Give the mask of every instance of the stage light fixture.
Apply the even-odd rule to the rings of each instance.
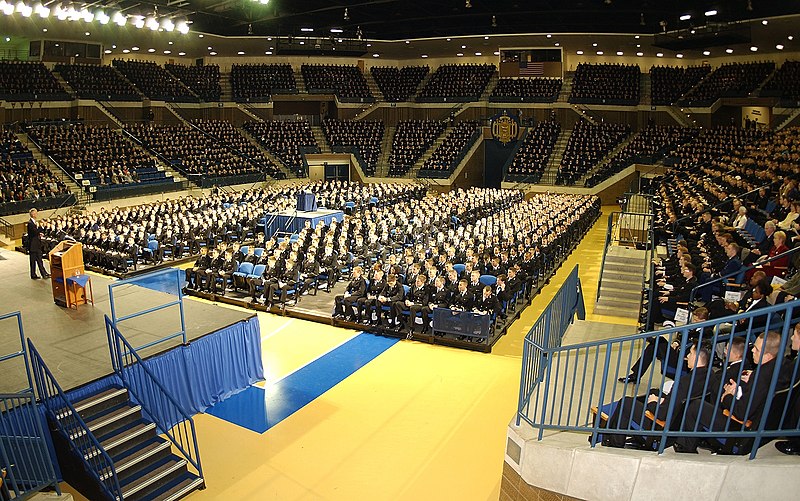
[[[177,31],[181,33],[182,34],[187,34],[189,31],[189,26],[185,21],[181,21],[177,23],[176,27]]]
[[[347,21],[348,20],[350,19],[349,14],[348,8],[345,8],[344,13],[343,19]]]
[[[112,19],[114,23],[121,27],[125,26],[127,22],[127,17],[120,12],[118,11],[116,12],[115,12]]]
[[[717,10],[708,10],[710,11],[706,11],[704,15],[707,17],[711,17],[717,15]]]
[[[679,18],[680,21],[687,21],[691,19],[691,15],[687,14],[683,14],[685,15],[681,15]]]
[[[168,32],[172,32],[175,28],[175,24],[174,23],[171,19],[167,18],[163,20],[162,19],[161,26],[164,30]]]
[[[98,21],[100,24],[105,25],[109,23],[110,19],[110,18],[104,11],[100,10],[95,13],[95,17]]]
[[[156,18],[152,16],[149,16],[146,21],[145,24],[150,30],[155,31],[159,29],[160,25]]]
[[[134,15],[132,18],[132,23],[136,28],[141,29],[145,26],[145,21],[143,16],[139,15]]]

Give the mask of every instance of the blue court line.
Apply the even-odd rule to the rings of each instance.
[[[178,291],[176,289],[175,276],[168,274],[157,274],[153,276],[145,274],[138,277],[134,277],[132,284],[160,292],[177,295]],[[181,287],[185,286],[183,276],[181,276]],[[171,270],[176,270],[177,268],[170,267]]]
[[[314,361],[266,388],[252,386],[207,409],[207,413],[259,433],[265,432],[305,406],[351,375],[399,341],[399,339],[383,337],[366,333],[362,333]]]

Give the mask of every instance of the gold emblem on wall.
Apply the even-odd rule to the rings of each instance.
[[[493,119],[491,129],[493,138],[501,143],[505,145],[517,138],[519,131],[519,126],[518,122],[504,111],[501,115],[497,116]]]

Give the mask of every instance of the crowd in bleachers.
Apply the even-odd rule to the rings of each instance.
[[[105,65],[89,64],[56,64],[55,69],[81,98],[112,101],[140,101],[141,97],[135,87],[118,73],[113,67]]]
[[[736,127],[703,128],[694,140],[674,148],[668,155],[668,163],[680,169],[689,169],[712,162],[719,158],[724,158],[739,150],[746,144],[763,137],[763,132],[752,129],[743,129]]]
[[[650,69],[651,89],[651,105],[673,105],[687,92],[711,72],[711,67],[708,65],[700,66],[678,67],[662,66],[654,66]]]
[[[408,172],[412,167],[434,143],[437,139],[446,130],[446,123],[442,121],[430,120],[407,120],[399,122],[392,143],[391,152],[388,160],[390,177],[402,176]]]
[[[162,67],[153,62],[114,59],[111,64],[150,99],[157,100],[183,102],[190,102],[198,100],[185,85],[171,75]]]
[[[238,130],[229,121],[213,120],[193,120],[193,125],[223,144],[230,149],[236,154],[247,159],[261,170],[267,172],[272,178],[279,178],[283,177],[281,172],[264,153],[259,147],[254,144]]]
[[[376,67],[374,66],[370,68],[370,72],[379,88],[386,102],[400,102],[409,101],[415,94],[420,84],[427,75],[429,71],[429,66],[408,66],[400,68],[394,67]]]
[[[719,98],[726,97],[746,97],[758,87],[772,72],[775,68],[775,62],[759,62],[757,63],[726,63],[717,68],[696,87],[687,93],[681,101],[689,105],[707,105]]]
[[[569,99],[570,103],[600,104],[638,105],[640,95],[640,68],[636,65],[612,64],[608,63],[599,64],[579,63],[573,78],[571,95]]]
[[[438,67],[418,95],[417,102],[435,102],[450,101],[454,102],[477,101],[481,96],[496,70],[495,64],[446,64]]]
[[[547,166],[558,138],[561,132],[561,125],[555,120],[539,121],[532,127],[528,128],[527,134],[516,152],[514,157],[507,170],[506,177],[507,181],[521,181],[533,183],[538,183]]]
[[[0,98],[12,101],[22,101],[69,100],[70,97],[42,62],[4,61],[0,61]]]
[[[366,175],[374,175],[378,160],[381,154],[381,147],[384,131],[384,124],[380,121],[361,121],[340,120],[328,118],[323,121],[323,132],[329,144],[334,151],[350,152],[356,149],[365,163]]]
[[[348,65],[310,64],[302,64],[301,70],[307,91],[311,93],[333,93],[341,100],[360,102],[373,102],[374,98],[369,89],[365,78],[358,66]]]
[[[607,163],[594,172],[585,182],[585,186],[592,187],[635,163],[654,164],[676,148],[694,139],[701,131],[696,128],[687,128],[675,126],[666,126],[650,125],[648,128],[636,133],[632,140]]]
[[[800,102],[800,61],[785,61],[778,70],[767,82],[762,89],[760,96],[777,96],[791,101]]]
[[[585,174],[595,167],[598,163],[630,134],[630,126],[622,124],[613,124],[602,122],[596,125],[581,119],[575,126],[568,140],[557,175],[556,184],[572,185]]]
[[[257,122],[247,122],[242,127],[249,133],[268,151],[277,157],[292,171],[300,177],[307,176],[302,158],[302,148],[318,152],[319,148],[310,126],[306,121],[261,121]]]
[[[480,124],[475,121],[462,121],[456,123],[448,133],[444,141],[439,145],[431,156],[425,161],[418,174],[419,177],[448,177],[473,144],[477,134],[480,132]]]
[[[273,93],[297,93],[297,86],[292,66],[287,63],[282,64],[232,64],[230,79],[234,101],[243,101],[264,102],[268,101]]]
[[[68,188],[57,176],[44,165],[34,159],[31,152],[17,137],[10,128],[3,127],[0,138],[0,204],[49,198],[70,193]]]
[[[73,124],[68,123],[61,125],[51,125],[33,126],[27,132],[38,144],[44,153],[52,157],[60,166],[81,182],[88,181],[90,185],[98,186],[129,185],[142,182],[162,182],[167,181],[163,172],[158,170],[155,159],[121,135],[119,131],[103,126],[91,126],[78,123]]]
[[[196,66],[189,66],[167,63],[164,68],[177,78],[197,95],[202,101],[219,101],[221,92],[219,66],[214,64],[210,65]]]
[[[500,78],[490,97],[490,101],[499,102],[555,102],[561,89],[562,83],[562,79],[552,78]]]
[[[265,172],[270,175],[277,175],[278,169],[270,163],[256,162],[233,151],[223,140],[212,137],[213,132],[219,133],[221,137],[229,137],[231,124],[220,122],[220,129],[211,128],[211,132],[205,133],[196,128],[185,125],[135,124],[126,126],[127,130],[142,142],[143,146],[161,156],[164,160],[184,173],[191,178],[195,176],[220,177],[254,175]],[[237,134],[234,129],[233,134]]]

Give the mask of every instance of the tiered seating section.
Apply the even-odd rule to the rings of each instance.
[[[388,174],[392,177],[400,177],[405,175],[442,134],[446,130],[446,125],[443,121],[427,120],[407,120],[399,123],[393,139],[391,153],[388,160],[389,166]]]
[[[580,104],[638,105],[640,90],[640,68],[636,65],[610,64],[595,64],[579,63],[572,82],[572,91],[568,102]]]
[[[427,75],[429,71],[429,66],[409,66],[400,68],[394,67],[376,67],[374,66],[370,68],[370,72],[384,97],[384,101],[391,102],[400,102],[409,101],[415,95],[420,84]]]
[[[607,163],[594,172],[585,182],[585,186],[593,187],[634,163],[653,164],[662,159],[665,155],[679,146],[692,140],[699,134],[700,130],[695,128],[686,128],[674,126],[660,126],[652,125],[646,129],[635,134],[632,140]]]
[[[219,65],[188,66],[168,63],[164,65],[167,71],[176,77],[185,85],[190,89],[203,101],[219,101],[221,93]]]
[[[12,101],[35,101],[68,100],[71,98],[44,65],[39,62],[0,61],[0,99]]]
[[[15,202],[42,200],[68,194],[69,190],[63,182],[49,169],[34,159],[30,150],[22,144],[13,132],[8,128],[4,127],[0,133],[0,205]]]
[[[516,153],[506,173],[506,180],[512,182],[522,181],[532,183],[539,183],[548,164],[558,137],[561,132],[561,125],[555,120],[537,122],[534,126],[529,128],[526,136]]]
[[[29,133],[47,155],[51,156],[58,164],[84,186],[109,187],[119,188],[132,186],[142,183],[159,183],[172,182],[163,171],[158,170],[155,159],[126,139],[117,131],[106,126],[90,126],[81,124],[35,126],[30,128]]]
[[[265,171],[271,175],[279,171],[270,163],[257,163],[234,152],[220,140],[212,137],[211,133],[216,133],[221,137],[229,137],[230,130],[221,124],[218,129],[209,125],[210,132],[205,134],[196,128],[185,125],[151,125],[136,124],[127,126],[128,131],[140,140],[145,147],[159,155],[170,164],[188,176],[191,180],[203,176],[214,178],[236,177],[240,176],[257,177]]]
[[[480,124],[475,121],[463,121],[457,123],[451,130],[444,141],[425,162],[418,173],[418,177],[431,178],[448,178],[480,135]]]
[[[130,61],[116,59],[111,63],[117,69],[149,98],[153,100],[176,102],[197,102],[197,97],[192,94],[187,87],[154,62]]]
[[[691,170],[702,165],[707,165],[719,158],[728,157],[733,153],[740,150],[746,145],[763,137],[763,132],[752,129],[743,129],[736,127],[703,128],[694,140],[677,147],[670,152],[665,163],[672,165],[681,170]]]
[[[281,172],[259,147],[254,144],[229,122],[217,120],[194,120],[192,124],[229,148],[236,154],[247,159],[252,163],[256,164],[261,170],[265,171],[272,177],[278,179],[284,177]]]
[[[332,119],[326,119],[323,123],[323,132],[329,144],[334,152],[350,152],[357,149],[365,164],[366,175],[374,175],[381,152],[381,147],[384,131],[384,124],[380,121],[348,121]]]
[[[706,65],[685,67],[653,66],[650,71],[651,85],[651,103],[654,105],[673,105],[687,92],[691,89],[711,72],[711,67]]]
[[[490,101],[495,102],[522,102],[551,103],[556,101],[562,86],[562,80],[551,78],[521,78],[501,78],[495,87],[490,97]]]
[[[247,122],[242,127],[255,138],[261,146],[274,155],[299,177],[306,177],[307,173],[303,162],[301,149],[305,148],[311,152],[318,152],[319,148],[310,126],[306,121],[267,121],[265,122]]]
[[[572,185],[585,174],[595,167],[598,163],[630,134],[630,127],[622,124],[601,123],[597,125],[581,120],[576,125],[568,140],[557,176],[556,184]]]
[[[762,96],[777,96],[794,103],[795,107],[800,100],[800,61],[786,61],[764,86],[759,94]]]
[[[293,69],[289,63],[283,64],[248,64],[244,65],[234,64],[231,69],[231,85],[234,102],[266,102],[270,100],[272,93],[290,94],[298,92]]]
[[[759,62],[757,63],[730,63],[724,64],[715,70],[696,87],[689,92],[680,102],[690,106],[707,106],[711,104],[717,99],[724,97],[748,97],[775,69],[775,62]]]
[[[365,77],[357,66],[345,65],[302,64],[301,70],[307,91],[311,93],[334,93],[339,100],[347,102],[374,102],[374,98],[369,89]]]
[[[451,64],[439,66],[417,97],[417,102],[461,102],[478,101],[484,91],[496,69],[495,65],[479,64]]]
[[[136,88],[116,71],[113,67],[105,65],[83,64],[57,64],[55,69],[81,98],[103,101],[142,101]]]

